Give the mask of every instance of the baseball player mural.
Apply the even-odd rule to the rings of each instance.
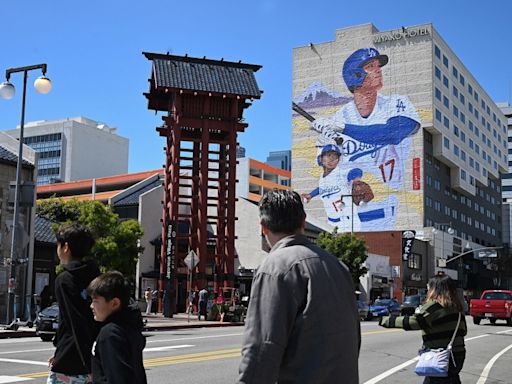
[[[292,106],[295,111],[310,121],[310,127],[316,134],[317,164],[324,168],[317,188],[302,195],[307,203],[317,195],[322,199],[328,223],[342,231],[369,231],[394,229],[400,193],[405,189],[405,163],[411,156],[411,138],[420,128],[420,117],[406,95],[384,95],[379,92],[383,86],[382,67],[388,64],[389,58],[374,48],[363,48],[355,51],[345,60],[342,70],[342,76],[348,90],[352,94],[351,98],[335,95],[330,100],[342,100],[333,104],[343,105],[334,115],[315,117],[303,109],[308,105],[296,99]],[[384,192],[379,200],[375,199],[372,191],[375,187]],[[365,178],[371,182],[364,182]]]

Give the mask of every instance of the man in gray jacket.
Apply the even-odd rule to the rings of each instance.
[[[360,327],[353,282],[347,267],[330,254],[313,244],[304,236],[305,214],[300,196],[293,191],[273,190],[266,193],[260,203],[260,216],[262,231],[272,249],[257,271],[253,281],[244,337],[238,383],[248,384],[299,383],[331,384],[335,383],[358,384],[358,361],[360,342]]]

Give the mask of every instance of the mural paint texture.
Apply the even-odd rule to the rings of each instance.
[[[383,67],[390,63],[390,57],[371,47],[356,49],[341,64],[341,75],[348,91],[344,96],[316,81],[310,84],[293,102],[294,124],[308,124],[308,136],[315,138],[309,142],[315,148],[316,156],[310,167],[318,169],[309,174],[318,176],[316,187],[301,194],[307,207],[315,198],[322,201],[324,210],[323,219],[341,232],[397,230],[397,217],[403,209],[411,209],[414,204],[408,207],[407,195],[416,194],[414,200],[421,198],[420,167],[412,166],[419,163],[422,155],[413,153],[411,139],[421,129],[421,120],[415,107],[406,95],[394,94],[385,95],[381,91],[384,84]]]

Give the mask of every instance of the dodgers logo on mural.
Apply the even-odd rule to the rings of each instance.
[[[321,167],[318,187],[302,195],[306,203],[317,197],[322,200],[328,223],[342,231],[370,231],[394,229],[401,194],[405,187],[406,162],[411,159],[411,136],[417,132],[421,125],[419,115],[407,96],[396,94],[385,95],[379,92],[384,84],[382,68],[388,64],[390,58],[373,48],[363,48],[355,51],[343,63],[341,74],[350,95],[344,96],[329,90],[320,83],[314,82],[292,104],[293,110],[309,121],[310,128],[316,135],[316,166]],[[337,110],[329,114],[321,113],[326,107],[338,106]],[[375,198],[375,188],[383,192],[379,199]]]

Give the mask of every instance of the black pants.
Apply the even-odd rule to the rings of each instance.
[[[448,377],[425,377],[423,384],[461,384],[459,373],[463,366],[465,358],[465,352],[458,352],[454,353],[454,357],[456,365],[455,367],[451,359],[450,362],[448,374]]]
[[[198,319],[200,320],[202,315],[204,315],[205,321],[207,317],[207,302],[205,301],[199,301],[199,306]]]

